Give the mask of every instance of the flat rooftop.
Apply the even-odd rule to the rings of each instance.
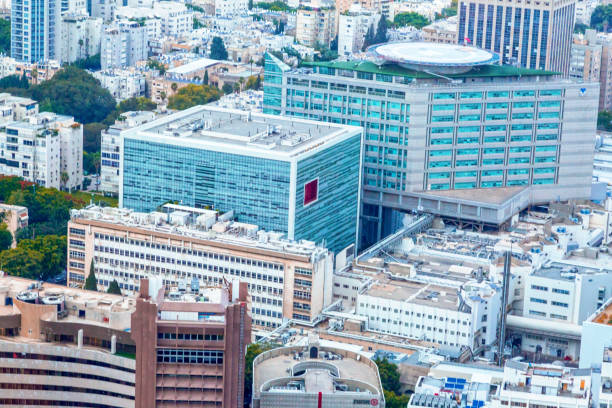
[[[324,247],[318,246],[312,241],[292,241],[285,238],[283,233],[259,230],[257,225],[236,222],[232,221],[231,212],[220,215],[217,211],[172,204],[165,204],[162,208],[164,212],[141,213],[132,210],[92,205],[80,210],[73,209],[70,213],[71,221],[78,224],[95,224],[103,228],[112,228],[112,226],[119,226],[124,229],[130,228],[155,233],[208,241],[228,245],[237,245],[247,249],[272,251],[281,254],[318,258],[328,252]]]
[[[492,52],[484,50],[475,47],[471,47],[455,44],[449,44],[426,42],[392,42],[374,46],[370,49],[375,55],[388,61],[419,66],[474,66],[486,64],[490,64],[498,60],[499,56]]]
[[[357,127],[284,117],[222,108],[217,106],[205,105],[194,107],[147,123],[127,132],[125,137],[148,141],[165,143],[243,155],[250,155],[286,161],[293,157],[298,157],[314,149],[343,140],[347,137],[363,132],[361,128]]]
[[[452,310],[459,310],[459,297],[456,289],[449,287],[430,284],[425,284],[417,282],[393,280],[394,281],[382,281],[374,283],[364,294],[370,296],[383,298],[398,301]]]
[[[332,365],[338,372],[338,377],[331,377],[328,370],[324,368],[319,369],[314,367],[306,370],[303,376],[305,393],[334,393],[341,392],[334,389],[334,382],[345,380],[357,380],[368,384],[378,390],[378,394],[383,394],[379,387],[379,379],[377,369],[367,364],[364,356],[360,354],[360,360],[355,359],[358,354],[351,351],[321,346],[319,348],[319,358],[309,358],[308,353],[308,346],[303,347],[288,347],[275,350],[269,354],[262,356],[267,357],[255,364],[253,376],[254,381],[253,388],[254,395],[259,395],[262,385],[271,380],[287,378],[294,380],[291,374],[294,368],[298,370],[298,364],[313,362]],[[297,351],[301,352],[301,356],[296,357]],[[331,355],[335,357],[332,359],[327,357]]]
[[[612,271],[602,268],[598,268],[584,265],[574,264],[569,264],[558,262],[553,262],[543,266],[539,269],[533,272],[534,276],[542,277],[559,280],[574,281],[577,275],[588,275],[602,273],[611,273]]]

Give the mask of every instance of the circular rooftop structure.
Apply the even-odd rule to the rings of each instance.
[[[424,42],[389,42],[368,47],[368,53],[383,63],[395,63],[403,67],[419,71],[426,71],[441,74],[456,74],[466,72],[474,67],[497,63],[500,57],[495,53],[477,48],[459,45]]]

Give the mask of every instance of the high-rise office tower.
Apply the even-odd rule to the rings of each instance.
[[[543,69],[561,72],[567,75],[569,68],[570,52],[574,22],[575,0],[557,0],[517,2],[513,0],[468,0],[459,2],[458,13],[458,40],[459,44],[472,45],[484,49],[493,51],[500,54],[502,63],[535,69]]]
[[[61,4],[59,0],[14,0],[11,6],[11,56],[19,61],[30,62],[44,61],[57,58],[60,32]]]

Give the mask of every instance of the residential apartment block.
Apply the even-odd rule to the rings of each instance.
[[[101,86],[107,89],[115,99],[118,102],[134,97],[144,96],[145,92],[146,84],[145,76],[140,73],[126,70],[117,69],[113,70],[103,70],[94,72],[93,76],[100,81]]]
[[[68,229],[68,286],[81,286],[93,261],[99,287],[104,290],[115,279],[124,293],[138,292],[140,278],[159,277],[167,285],[177,285],[192,279],[211,284],[218,284],[226,280],[238,279],[247,283],[251,299],[251,310],[254,325],[263,328],[275,328],[288,318],[312,322],[322,310],[331,303],[333,256],[329,251],[310,242],[292,242],[282,239],[278,233],[261,231],[255,226],[231,221],[231,213],[220,215],[214,211],[168,204],[162,207],[162,212],[138,213],[128,210],[93,207],[72,211]]]
[[[160,118],[122,134],[120,206],[138,211],[150,211],[167,202],[176,202],[200,208],[211,208],[224,212],[233,211],[237,221],[257,225],[265,230],[285,233],[289,239],[313,241],[337,252],[356,242],[359,193],[361,134],[360,128],[230,110],[209,106],[198,106]]]
[[[224,282],[208,287],[192,286],[189,291],[164,287],[159,279],[142,279],[140,287],[140,292],[136,302],[136,310],[132,317],[131,333],[136,345],[136,408],[191,407],[241,407],[244,402],[245,357],[247,345],[251,342],[251,319],[248,312],[246,283],[240,283],[236,280],[230,283]]]
[[[61,20],[61,29],[60,50],[57,58],[62,64],[69,63],[95,55],[100,53],[102,28],[102,18],[93,18],[86,14],[68,13],[70,14],[63,14]]]
[[[336,10],[333,5],[326,5],[322,6],[313,2],[309,5],[303,5],[298,8],[296,20],[296,31],[295,38],[298,43],[310,47],[314,47],[317,43],[322,44],[329,45],[331,41],[336,37],[338,23]]]
[[[382,231],[384,225],[390,225],[395,210],[419,209],[480,224],[499,225],[507,221],[509,216],[529,204],[576,198],[590,198],[593,150],[599,87],[597,83],[576,83],[562,79],[552,72],[486,64],[484,59],[495,57],[487,53],[480,66],[463,66],[457,57],[466,53],[463,46],[454,51],[446,44],[422,43],[390,43],[384,50],[390,54],[383,64],[364,60],[307,63],[307,67],[292,69],[270,54],[265,55],[264,112],[328,122],[363,126],[365,130],[362,176],[362,244],[371,244],[392,231]],[[433,51],[436,60],[423,63]],[[412,51],[393,53],[408,46]]]
[[[368,30],[376,30],[378,22],[381,17],[379,13],[362,8],[359,4],[353,4],[347,12],[339,15],[338,42],[338,54],[344,56],[349,56],[354,53],[361,52],[363,47],[365,38]]]
[[[567,74],[569,69],[576,0],[527,1],[520,3],[510,0],[499,1],[487,0],[468,0],[459,2],[458,13],[458,44],[471,45],[498,53],[501,57],[501,63],[529,68],[556,71]]]
[[[3,148],[0,152],[0,172],[4,174],[18,176],[46,187],[69,189],[79,188],[83,181],[83,127],[71,117],[46,112],[26,117],[23,121],[9,122],[0,132],[0,138]]]
[[[123,20],[118,20],[110,24],[103,26],[101,42],[101,68],[104,70],[112,68],[124,68],[130,66],[134,66],[136,62],[146,60],[148,55],[148,42],[147,27],[140,25],[137,21]]]

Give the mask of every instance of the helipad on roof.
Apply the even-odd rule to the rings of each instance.
[[[422,71],[451,74],[465,72],[475,66],[491,64],[499,62],[499,56],[495,53],[477,48],[458,45],[423,42],[390,42],[369,47],[368,52],[381,62],[395,63],[406,68]]]

